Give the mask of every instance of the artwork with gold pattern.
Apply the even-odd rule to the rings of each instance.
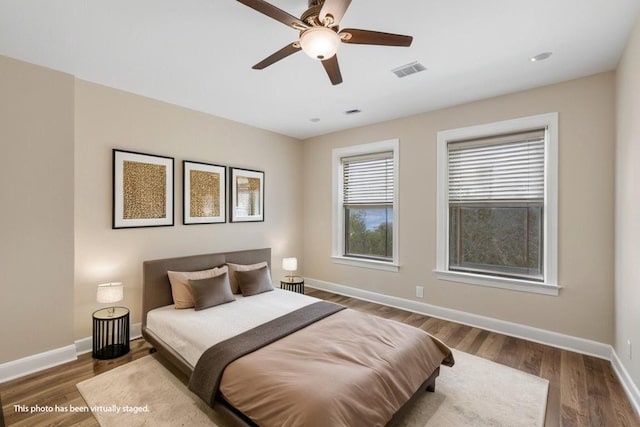
[[[172,226],[174,206],[173,200],[174,170],[174,158],[159,156],[113,149],[113,228],[124,228],[158,226]]]
[[[123,165],[123,206],[124,208],[123,219],[139,219],[164,218],[166,215],[166,167],[162,165],[158,165],[131,161],[125,161]]]
[[[263,213],[264,205],[264,172],[232,168],[232,196],[233,200],[232,211],[232,222],[255,221],[264,221]]]
[[[225,185],[226,167],[211,164],[188,161],[183,161],[184,179],[184,206],[183,211],[184,215],[183,224],[202,224],[226,222],[225,209],[226,211],[225,198]]]
[[[220,215],[220,196],[219,192],[220,180],[220,175],[217,173],[213,173],[202,171],[192,170],[190,173],[190,215],[193,217],[208,217]]]

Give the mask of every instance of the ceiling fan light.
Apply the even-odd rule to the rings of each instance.
[[[339,35],[332,29],[325,27],[312,27],[303,32],[300,37],[300,44],[304,52],[313,59],[324,60],[331,58],[336,54],[340,41]]]

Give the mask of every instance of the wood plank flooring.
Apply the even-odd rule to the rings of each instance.
[[[309,289],[308,294],[372,314],[404,322],[423,329],[441,340],[451,347],[546,379],[550,382],[545,426],[640,426],[640,419],[633,410],[609,362],[604,360],[463,325],[438,319],[407,312],[317,290]]]
[[[403,322],[425,330],[454,348],[547,379],[550,383],[547,409],[546,426],[640,426],[640,419],[634,412],[609,362],[599,359],[471,327],[308,288],[307,293],[315,297],[342,304],[357,310]],[[0,394],[7,426],[98,426],[91,413],[44,413],[32,414],[16,411],[15,405],[77,407],[86,406],[75,384],[148,354],[149,345],[141,339],[133,341],[129,355],[110,361],[93,360],[90,354],[81,355],[78,360],[17,379],[0,385]]]

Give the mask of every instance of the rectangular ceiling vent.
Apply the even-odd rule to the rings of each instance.
[[[396,76],[400,78],[426,70],[426,67],[417,61],[415,61],[410,63],[394,69],[392,71]]]

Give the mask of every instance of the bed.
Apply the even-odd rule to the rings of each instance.
[[[417,328],[362,313],[304,295],[278,289],[246,297],[235,295],[235,301],[204,310],[175,310],[168,271],[194,272],[233,263],[243,265],[271,262],[271,250],[266,248],[147,261],[143,262],[143,306],[142,335],[164,359],[191,379],[190,388],[217,411],[223,413],[237,425],[307,425],[385,425],[412,396],[425,390],[434,391],[440,364],[454,364],[450,350],[442,343]],[[220,368],[206,365],[207,359],[227,358],[227,349],[218,351],[222,344],[243,349]],[[255,339],[267,341],[245,349]]]

